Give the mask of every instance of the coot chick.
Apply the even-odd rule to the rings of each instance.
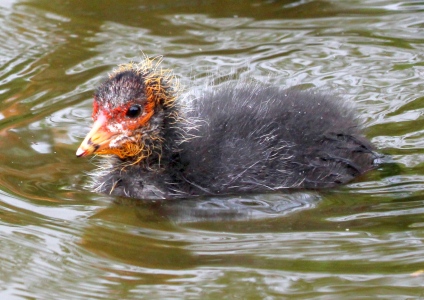
[[[94,125],[76,152],[77,157],[93,154],[106,155],[98,171],[93,174],[93,189],[98,192],[143,199],[166,199],[187,198],[208,195],[222,195],[271,192],[288,189],[314,189],[331,188],[343,184],[376,167],[376,155],[371,144],[363,135],[353,112],[338,99],[311,91],[302,91],[246,82],[224,85],[204,92],[191,103],[190,109],[182,105],[177,85],[173,76],[160,68],[155,60],[146,59],[139,64],[120,65],[98,88],[94,95],[93,114]]]

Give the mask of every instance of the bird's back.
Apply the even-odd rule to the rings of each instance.
[[[195,136],[188,139],[180,145],[177,157],[178,167],[172,166],[172,189],[183,195],[213,195],[249,192],[263,192],[289,188],[324,188],[331,187],[350,181],[355,177],[375,167],[374,162],[376,155],[372,150],[372,146],[363,136],[353,113],[339,99],[308,91],[284,90],[276,87],[244,85],[239,85],[235,87],[225,86],[205,93],[196,100],[188,118],[197,120],[195,128],[190,130],[189,135]]]

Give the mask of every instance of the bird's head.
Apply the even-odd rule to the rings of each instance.
[[[96,154],[104,155],[109,154],[115,155],[122,159],[129,159],[137,161],[149,156],[153,151],[160,151],[161,131],[164,120],[170,113],[174,105],[175,95],[175,88],[172,82],[172,77],[168,72],[157,69],[157,64],[153,65],[152,60],[147,59],[140,64],[130,64],[122,65],[111,74],[107,80],[100,85],[94,95],[93,111],[92,116],[94,123],[92,128],[78,149],[76,155],[80,157]]]

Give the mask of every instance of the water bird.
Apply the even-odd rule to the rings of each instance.
[[[280,87],[262,83],[244,81],[230,82],[201,91],[190,104],[182,104],[180,88],[172,72],[162,69],[157,59],[146,58],[140,63],[120,64],[95,91],[92,116],[94,124],[76,152],[77,158],[94,154],[102,156],[98,170],[92,173],[92,189],[97,192],[140,199],[174,199],[204,196],[235,195],[283,191],[287,189],[328,189],[347,183],[364,173],[377,167],[377,154],[373,146],[364,136],[359,122],[352,109],[337,97],[308,90],[284,89]]]

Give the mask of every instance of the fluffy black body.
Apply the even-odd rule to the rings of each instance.
[[[261,193],[287,189],[310,189],[331,188],[350,181],[359,175],[376,167],[375,161],[377,157],[370,143],[362,136],[360,127],[352,111],[345,106],[339,99],[309,91],[285,90],[276,87],[242,84],[236,86],[226,85],[204,93],[195,100],[192,108],[185,113],[178,112],[186,122],[179,122],[166,116],[175,116],[179,109],[177,104],[158,112],[159,119],[154,120],[161,137],[161,151],[134,165],[127,161],[112,157],[109,163],[97,177],[95,184],[97,191],[143,199],[154,198],[185,198],[204,195],[220,195],[250,193]]]

